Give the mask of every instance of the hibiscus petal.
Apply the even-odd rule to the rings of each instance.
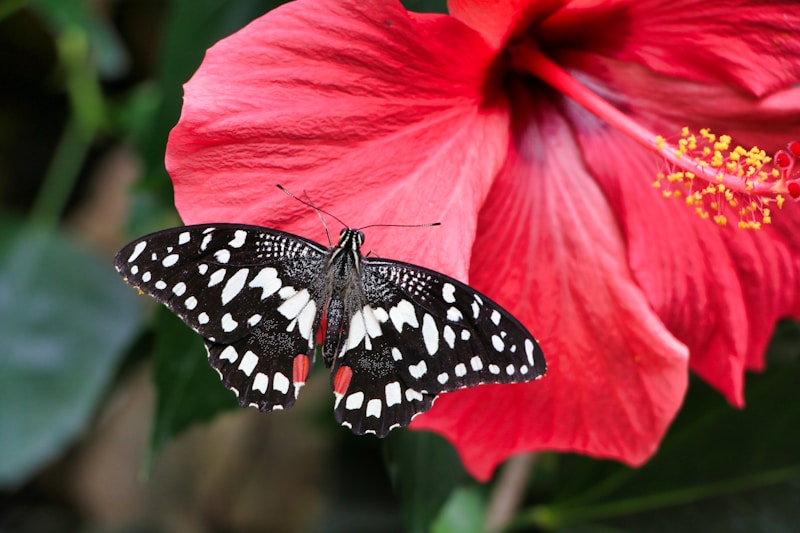
[[[670,2],[659,0],[627,0],[607,2],[575,0],[534,29],[536,39],[547,49],[558,48],[589,51],[617,59],[639,63],[661,74],[708,83],[731,83],[759,96],[792,85],[800,76],[800,63],[796,60],[800,54],[800,11],[795,0],[712,2],[705,0],[681,0]]]
[[[687,349],[668,332],[649,305],[628,269],[625,245],[614,214],[595,181],[581,165],[581,155],[565,123],[552,106],[522,90],[513,96],[518,139],[481,213],[471,272],[472,283],[507,307],[527,325],[540,341],[548,363],[547,375],[540,381],[516,386],[486,386],[442,396],[430,412],[415,419],[411,427],[430,429],[442,433],[456,445],[468,469],[477,477],[485,480],[500,461],[515,453],[540,449],[571,450],[639,465],[653,453],[682,401],[688,378]]]
[[[501,48],[509,41],[522,34],[531,26],[536,26],[538,22],[548,17],[569,2],[569,0],[507,0],[500,2],[496,0],[448,0],[448,9],[450,14],[481,33],[488,43],[497,48]]]
[[[743,405],[743,383],[748,343],[748,319],[739,277],[727,246],[716,225],[697,216],[680,201],[664,198],[652,185],[660,163],[657,157],[615,132],[599,126],[599,120],[576,106],[570,109],[571,122],[583,125],[577,132],[586,162],[618,215],[620,226],[625,238],[630,268],[638,284],[652,307],[669,330],[690,348],[692,369],[724,393],[733,404]]]
[[[665,169],[659,158],[600,126],[601,121],[575,105],[569,106],[571,121],[584,127],[577,128],[587,162],[619,214],[628,245],[631,268],[655,310],[673,334],[690,347],[692,369],[725,394],[731,404],[744,405],[744,373],[747,368],[761,369],[765,348],[777,318],[795,316],[800,300],[800,271],[797,266],[800,255],[788,229],[800,216],[800,209],[791,202],[772,216],[776,226],[756,232],[739,231],[734,224],[724,229],[698,217],[680,201],[665,198],[652,186],[656,173]],[[785,144],[787,139],[800,138],[800,100],[785,96],[798,94],[796,90],[781,91],[764,102],[724,85],[707,85],[667,78],[634,64],[628,64],[593,55],[572,54],[567,57],[570,68],[580,70],[580,78],[654,132],[668,137],[685,124],[697,131],[708,126],[716,133],[733,133],[735,142],[752,141],[771,152]]]
[[[175,203],[185,223],[224,221],[268,225],[324,241],[324,232],[314,212],[279,192],[273,185],[280,183],[300,196],[305,190],[314,202],[353,226],[381,223],[420,223],[442,220],[442,229],[372,230],[367,246],[383,256],[418,261],[423,258],[426,265],[465,279],[478,210],[501,163],[508,143],[506,106],[501,97],[484,106],[484,73],[494,57],[479,35],[449,16],[409,17],[400,4],[392,1],[301,0],[278,8],[211,48],[197,73],[186,85],[182,118],[170,135],[166,163],[175,185]]]
[[[709,127],[714,133],[731,135],[736,143],[749,146],[755,145],[770,150],[782,148],[788,140],[800,138],[800,87],[793,87],[771,94],[766,98],[759,98],[744,92],[739,87],[726,84],[705,84],[658,74],[638,64],[612,59],[593,53],[562,52],[558,54],[561,64],[595,92],[604,97],[644,126],[668,139],[676,137],[683,126],[688,126],[695,131]],[[800,68],[800,55],[793,59]],[[800,72],[794,83],[800,83]]]

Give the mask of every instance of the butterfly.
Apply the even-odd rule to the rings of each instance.
[[[417,415],[430,409],[438,394],[486,383],[516,383],[534,380],[545,374],[545,361],[537,341],[517,319],[492,300],[458,280],[427,268],[399,261],[361,255],[365,235],[360,229],[343,228],[336,245],[328,247],[297,235],[258,226],[219,223],[179,227],[153,233],[129,243],[115,257],[115,267],[128,283],[161,302],[204,338],[210,363],[218,372],[224,385],[236,394],[239,404],[269,411],[292,407],[318,356],[331,371],[336,420],[357,434],[368,433],[383,437],[396,427],[406,426]]]

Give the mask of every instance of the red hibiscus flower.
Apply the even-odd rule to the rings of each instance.
[[[480,387],[445,395],[411,426],[440,432],[456,445],[469,471],[483,480],[510,454],[539,449],[573,451],[640,464],[652,454],[683,400],[689,367],[738,406],[743,405],[744,371],[762,369],[764,349],[778,317],[800,317],[800,255],[796,176],[791,148],[769,163],[758,149],[744,153],[702,129],[731,135],[736,143],[760,146],[770,155],[800,134],[800,12],[793,1],[538,0],[498,2],[452,0],[450,16],[409,13],[395,0],[299,0],[271,12],[213,47],[186,88],[183,115],[171,135],[166,156],[179,212],[186,223],[229,221],[277,227],[323,241],[325,236],[315,215],[274,188],[276,181],[301,192],[352,225],[443,221],[440,229],[370,229],[367,246],[383,256],[415,262],[460,277],[506,306],[539,338],[548,361],[548,376],[531,384]]]

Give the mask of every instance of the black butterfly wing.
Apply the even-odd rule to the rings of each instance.
[[[115,258],[115,266],[127,282],[162,303],[205,339],[211,365],[219,372],[225,386],[234,390],[241,405],[253,405],[264,411],[291,407],[313,364],[314,345],[313,332],[324,296],[317,281],[327,249],[314,242],[294,235],[261,227],[231,224],[213,224],[175,228],[154,233],[133,241],[122,249]]]
[[[363,282],[365,304],[350,320],[347,339],[334,365],[334,380],[343,366],[352,372],[346,393],[337,398],[336,419],[357,433],[373,433],[383,437],[394,427],[407,425],[415,415],[430,409],[437,394],[486,383],[515,383],[531,381],[544,375],[546,366],[540,347],[524,326],[508,312],[490,299],[457,280],[431,270],[397,261],[365,259]]]

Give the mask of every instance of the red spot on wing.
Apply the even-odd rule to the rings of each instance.
[[[317,345],[322,345],[324,341],[327,329],[327,305],[325,310],[324,308],[317,333],[316,342]]]
[[[294,357],[293,364],[293,383],[298,384],[305,383],[309,373],[310,364],[310,360],[308,356],[304,354],[299,354]]]
[[[340,395],[344,395],[348,389],[353,373],[350,367],[346,366],[343,366],[338,369],[336,374],[334,380],[333,388],[335,393]]]

